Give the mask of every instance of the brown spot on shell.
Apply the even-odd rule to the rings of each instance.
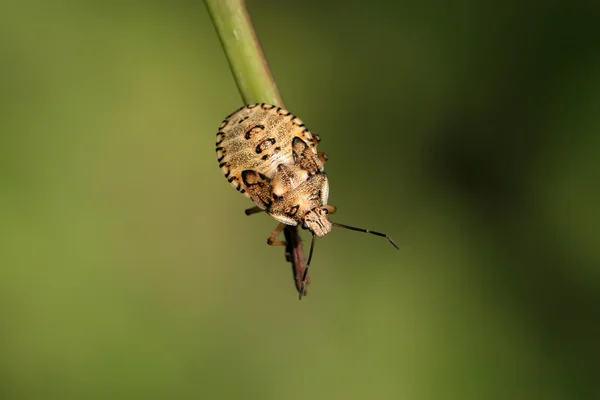
[[[294,119],[293,117],[291,121],[297,126],[302,127],[304,126],[304,124],[300,118],[296,117]]]
[[[221,163],[220,166],[221,170],[225,176],[225,177],[229,177],[230,172],[230,168],[228,164],[226,163]]]
[[[260,124],[252,127],[248,129],[245,133],[245,140],[249,140],[258,136],[265,130],[265,126]]]
[[[295,136],[292,142],[292,152],[294,163],[303,169],[309,172],[309,174],[314,174],[323,171],[323,166],[318,157],[310,148],[305,141],[300,138],[301,137]]]
[[[307,199],[310,201],[314,201],[320,199],[322,194],[321,190],[317,190],[316,192],[311,193]]]
[[[243,182],[246,186],[246,190],[250,196],[251,199],[262,209],[266,209],[272,204],[272,191],[271,182],[269,178],[263,174],[252,170],[244,170],[242,173],[242,178]]]
[[[249,186],[258,185],[263,188],[267,183],[270,183],[270,179],[263,174],[252,170],[244,170],[242,173],[242,178],[244,183]]]
[[[225,156],[226,150],[221,147],[219,147],[216,149],[217,159],[220,163],[221,162]]]
[[[267,138],[257,145],[255,151],[258,155],[259,154],[273,146],[276,142],[277,141],[273,138]]]
[[[285,212],[288,216],[293,217],[297,214],[299,207],[299,205],[296,205],[285,211]]]

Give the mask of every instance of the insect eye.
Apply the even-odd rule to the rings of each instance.
[[[306,230],[307,228],[308,230],[308,225],[305,221],[302,225],[302,229]]]
[[[328,210],[324,208],[323,211],[326,215],[330,212]]]

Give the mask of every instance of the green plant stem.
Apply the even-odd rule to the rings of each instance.
[[[239,90],[245,103],[266,103],[284,107],[282,100],[265,58],[260,44],[255,34],[252,23],[248,14],[243,0],[205,0],[206,4],[225,52]]]
[[[240,93],[245,104],[258,103],[265,103],[285,107],[282,100],[265,58],[261,47],[246,9],[244,0],[204,0],[212,19],[226,55]],[[300,293],[300,298],[306,294],[306,286],[302,286],[302,279],[306,268],[307,268],[301,239],[296,226],[286,226],[284,233],[287,242],[286,251],[286,259],[291,262],[296,288]],[[310,278],[307,273],[306,284],[310,283]]]

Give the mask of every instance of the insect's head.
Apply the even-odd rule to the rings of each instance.
[[[328,210],[320,207],[316,207],[306,212],[303,218],[302,228],[307,229],[315,235],[319,237],[322,237],[329,233],[332,229],[333,225],[328,216]]]

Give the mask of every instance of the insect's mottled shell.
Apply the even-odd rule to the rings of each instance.
[[[249,194],[242,178],[242,171],[247,170],[254,170],[270,179],[274,178],[278,165],[295,165],[292,153],[292,142],[295,137],[301,138],[311,149],[316,155],[315,142],[313,136],[300,119],[284,109],[263,103],[244,106],[227,117],[220,126],[216,138],[216,152],[220,168],[232,186],[249,198]]]

